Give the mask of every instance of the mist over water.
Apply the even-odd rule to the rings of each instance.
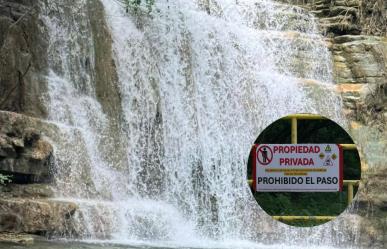
[[[91,241],[101,240],[119,243],[147,243],[151,245],[182,245],[192,247],[263,247],[256,243],[265,242],[280,244],[304,243],[308,245],[340,244],[353,238],[351,232],[339,232],[346,224],[339,220],[314,228],[292,228],[272,220],[258,207],[251,194],[246,181],[246,164],[251,145],[261,131],[273,121],[288,114],[300,112],[318,113],[343,124],[340,99],[331,92],[332,84],[331,58],[313,17],[302,9],[268,1],[202,0],[195,1],[181,0],[174,1],[157,0],[152,13],[127,11],[118,1],[102,0],[112,40],[113,58],[118,78],[116,84],[119,91],[119,107],[115,116],[105,111],[104,105],[97,97],[93,34],[88,14],[88,0],[76,0],[72,4],[49,0],[41,6],[41,17],[49,37],[49,58],[50,70],[47,75],[49,120],[57,124],[61,132],[53,139],[55,147],[57,198],[74,201],[79,205],[75,229],[83,239]]]

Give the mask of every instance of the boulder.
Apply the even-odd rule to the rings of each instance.
[[[49,236],[62,235],[68,235],[73,233],[74,222],[73,217],[77,209],[77,205],[72,202],[48,199],[3,198],[5,199],[0,199],[0,232],[27,233]]]
[[[53,148],[46,137],[42,135],[43,127],[48,127],[42,121],[24,115],[7,112],[0,112],[0,142],[0,171],[4,174],[12,176],[12,181],[18,183],[50,182],[53,168],[52,167]]]

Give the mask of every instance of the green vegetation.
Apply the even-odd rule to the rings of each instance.
[[[142,2],[145,2],[145,5],[149,12],[153,11],[152,10],[152,6],[154,5],[155,1],[156,0],[144,0],[146,1],[138,0],[122,0],[126,8],[126,9],[128,13],[129,9],[133,9],[136,12],[140,9]]]
[[[282,215],[301,216],[338,216],[347,206],[347,189],[345,186],[342,192],[313,193],[283,192],[257,192],[253,193],[260,206],[269,214],[278,216]],[[328,120],[298,120],[298,143],[339,143],[350,144],[354,142],[349,135],[338,125],[332,121]],[[291,125],[290,120],[277,120],[262,132],[255,142],[259,144],[265,143],[280,144],[291,143]],[[344,151],[344,180],[355,180],[361,177],[360,159],[357,151]],[[318,221],[296,221],[287,223],[293,225],[307,226],[316,225],[323,223]],[[251,180],[252,177],[251,160],[248,161],[248,175]],[[358,187],[354,187],[354,193],[356,193]]]
[[[11,181],[11,177],[7,175],[4,175],[0,173],[0,185],[5,185],[3,184],[10,183]]]

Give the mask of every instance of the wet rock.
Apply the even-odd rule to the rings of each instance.
[[[382,0],[300,0],[276,0],[278,1],[300,6],[309,10],[313,14],[319,18],[321,31],[329,36],[346,35],[350,34],[354,35],[361,34],[371,35],[386,36],[387,32],[386,18],[387,14],[387,2]]]
[[[5,174],[10,175],[13,177],[12,181],[18,183],[50,182],[52,173],[51,162],[53,154],[53,148],[46,138],[41,135],[41,131],[38,129],[40,121],[23,115],[7,112],[0,112],[0,122],[2,125],[0,128],[0,171]]]
[[[359,24],[359,0],[343,1],[319,0],[282,0],[280,1],[298,5],[307,9],[313,14],[319,18],[321,31],[326,34],[338,35],[349,34],[361,34],[361,27]]]
[[[73,231],[74,222],[73,217],[77,209],[77,205],[71,202],[46,199],[32,199],[10,198],[0,199],[0,232],[29,233],[50,236],[71,234]]]
[[[0,243],[14,244],[27,245],[33,244],[34,240],[36,236],[28,234],[22,234],[10,233],[2,232],[4,233],[0,233]]]
[[[42,100],[46,91],[46,84],[42,73],[46,68],[46,59],[47,43],[43,34],[41,25],[38,19],[39,9],[36,1],[8,1],[4,0],[0,2],[0,110],[12,111],[26,114],[37,117],[43,117],[47,114]]]
[[[6,138],[9,138],[1,134],[0,139],[0,157],[16,157],[16,153],[14,148],[10,143],[9,139]]]
[[[387,211],[386,207],[387,201],[387,185],[385,184],[387,177],[387,168],[385,163],[387,159],[387,129],[371,123],[366,125],[360,122],[356,122],[351,125],[350,133],[358,145],[361,151],[362,165],[362,179],[358,192],[354,201],[353,212],[359,215],[360,226],[358,228],[358,244],[366,248],[384,248],[387,243],[386,229],[387,227]],[[384,122],[384,127],[387,125]]]
[[[334,72],[335,80],[339,85],[337,86],[342,95],[344,106],[349,119],[359,121],[365,124],[372,125],[376,125],[380,127],[384,127],[387,121],[385,115],[387,104],[387,40],[385,37],[367,36],[358,36],[347,35],[334,38],[331,48],[334,61]]]
[[[325,33],[332,33],[341,35],[342,34],[360,34],[360,31],[358,26],[354,24],[353,23],[353,17],[351,16],[346,16],[338,15],[340,16],[335,16],[331,17],[323,18],[320,19],[320,27],[323,31]]]
[[[94,64],[90,67],[94,67],[95,77],[96,96],[102,107],[104,112],[109,116],[110,128],[111,131],[121,130],[119,121],[121,118],[122,109],[121,104],[121,98],[117,83],[118,79],[115,63],[113,59],[112,40],[108,25],[107,24],[103,4],[99,1],[87,0],[87,10],[90,14],[89,15],[94,48]],[[109,135],[114,143],[105,143],[100,146],[104,147],[103,151],[110,151],[110,153],[106,153],[106,155],[102,155],[107,160],[113,157],[122,164],[127,160],[119,155],[124,154],[124,145],[118,144],[120,140],[118,132],[111,132]]]
[[[387,185],[384,183],[387,178],[387,168],[383,167],[380,167],[367,171],[364,178],[369,181],[365,181],[364,191],[360,193],[356,204],[363,208],[359,210],[359,213],[367,214],[367,210],[372,210],[377,217],[387,219]]]
[[[387,125],[387,118],[385,114],[387,107],[386,102],[387,104],[387,86],[385,83],[377,84],[363,84],[351,83],[349,84],[343,84],[337,85],[337,90],[341,93],[343,101],[344,110],[349,120],[353,120],[359,122],[364,125],[368,125],[376,128],[380,130],[386,129]]]
[[[363,34],[383,36],[387,36],[387,27],[386,23],[387,13],[387,2],[383,0],[360,0],[359,8],[360,12],[360,16],[359,21],[360,25],[362,28],[362,32]]]
[[[386,84],[387,78],[387,39],[385,38],[369,36],[341,36],[334,39],[334,44],[332,50],[334,61],[334,75],[335,73],[337,83],[356,83],[365,84],[369,83],[374,84],[381,83]]]
[[[12,184],[12,183],[4,186],[0,186],[0,198],[24,197],[29,198],[50,198],[54,196],[54,192],[51,186],[46,184]]]
[[[385,178],[374,178],[373,177],[365,180],[366,184],[363,189],[360,193],[357,199],[356,206],[356,210],[361,216],[359,220],[361,221],[361,225],[359,229],[359,240],[362,246],[370,248],[384,248],[387,243],[386,231],[387,225],[387,219],[386,198],[387,200],[386,191]]]

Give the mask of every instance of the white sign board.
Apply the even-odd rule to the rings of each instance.
[[[343,177],[343,159],[342,148],[336,144],[256,144],[253,148],[253,183],[254,190],[260,192],[331,192],[342,191]]]

